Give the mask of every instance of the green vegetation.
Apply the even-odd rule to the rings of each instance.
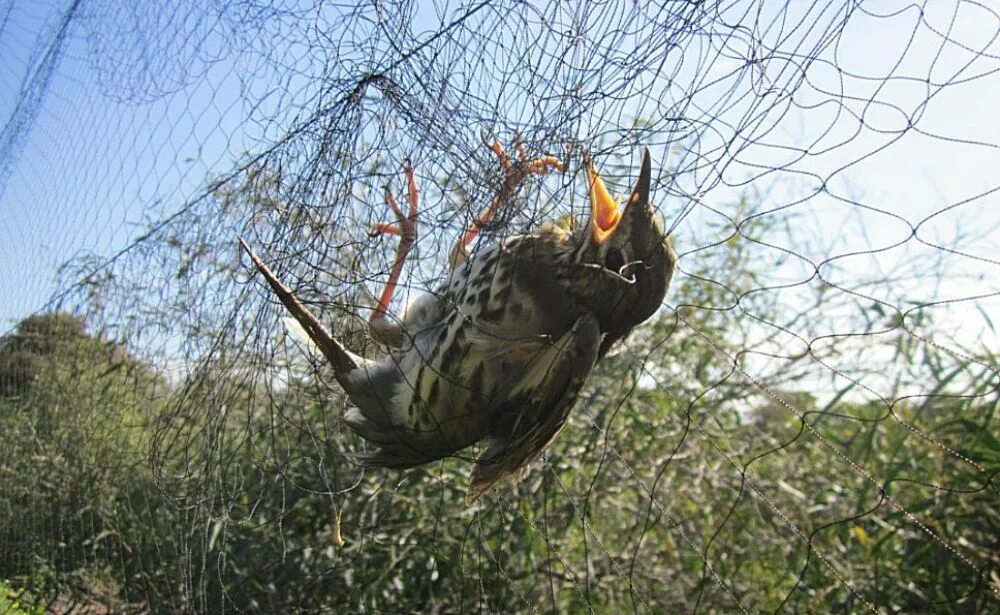
[[[839,398],[818,401],[801,366],[852,360],[846,342],[791,359],[756,383],[734,375],[734,354],[755,344],[745,312],[776,323],[791,318],[764,293],[742,296],[739,310],[712,310],[757,284],[743,240],[733,239],[704,258],[677,282],[678,308],[644,327],[621,353],[601,365],[566,430],[524,481],[466,507],[467,460],[455,459],[407,472],[364,472],[344,459],[359,443],[339,422],[343,404],[325,372],[300,368],[300,348],[262,358],[230,339],[171,382],[106,334],[89,332],[81,318],[62,312],[32,316],[0,342],[0,490],[0,610],[28,613],[99,605],[120,611],[217,612],[235,607],[253,612],[529,612],[731,612],[736,610],[814,612],[987,612],[999,606],[1000,540],[997,356],[952,353],[939,346],[914,345],[908,332],[874,338],[908,367],[897,390],[923,393],[867,402],[847,385]]]
[[[0,581],[0,613],[12,615],[41,615],[45,610],[40,606],[35,604],[35,602],[30,596],[26,596],[23,592],[16,591],[1,580]]]

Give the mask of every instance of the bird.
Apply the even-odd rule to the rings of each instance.
[[[582,389],[599,361],[661,306],[679,260],[669,236],[663,232],[650,200],[651,168],[649,148],[643,148],[638,177],[624,206],[612,197],[588,155],[584,157],[590,205],[589,222],[576,230],[550,223],[470,252],[468,247],[500,207],[505,207],[527,175],[566,170],[564,164],[552,155],[528,161],[521,139],[515,139],[518,157],[512,161],[498,141],[487,142],[499,159],[506,175],[487,209],[459,239],[449,255],[450,271],[436,291],[419,296],[397,319],[388,310],[407,255],[417,241],[419,191],[410,162],[404,164],[408,209],[404,212],[387,186],[384,197],[397,222],[376,224],[373,232],[399,236],[399,243],[387,283],[369,319],[369,332],[387,349],[383,355],[368,359],[346,349],[240,236],[239,242],[275,294],[328,360],[351,405],[342,417],[346,425],[368,442],[368,448],[354,457],[361,466],[400,469],[415,467],[455,455],[474,444],[479,445],[465,500],[472,504],[502,479],[521,480],[530,466],[562,431]]]

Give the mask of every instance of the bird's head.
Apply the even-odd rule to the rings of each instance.
[[[622,208],[610,194],[591,161],[587,160],[587,176],[591,209],[589,223],[578,232],[578,247],[573,259],[577,264],[585,265],[572,283],[577,288],[571,291],[598,316],[602,332],[606,335],[602,352],[652,315],[661,305],[677,262],[677,256],[657,220],[650,200],[651,168],[649,150],[644,148],[639,175],[627,201]]]

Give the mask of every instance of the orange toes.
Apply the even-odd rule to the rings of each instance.
[[[398,236],[402,234],[398,225],[385,223],[376,223],[374,226],[373,235],[382,234],[389,234]]]

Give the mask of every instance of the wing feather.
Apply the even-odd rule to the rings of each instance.
[[[570,330],[532,362],[512,389],[510,395],[488,440],[489,446],[477,459],[467,497],[468,502],[473,502],[497,482],[506,477],[519,475],[560,433],[583,385],[589,377],[597,358],[602,338],[596,317],[590,312],[579,318]]]

